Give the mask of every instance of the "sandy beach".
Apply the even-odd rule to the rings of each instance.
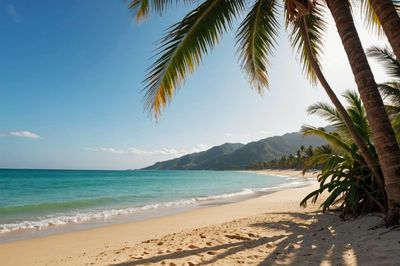
[[[381,218],[377,215],[370,215],[342,222],[336,213],[321,214],[316,206],[311,205],[304,209],[299,206],[299,201],[308,193],[317,187],[316,183],[307,187],[287,189],[256,198],[230,204],[193,210],[183,213],[142,221],[32,239],[12,242],[0,245],[0,264],[4,266],[9,265],[173,265],[398,265],[400,261],[400,231],[388,232],[384,229],[371,231],[367,229],[378,223]],[[260,171],[259,173],[294,176],[299,176],[299,171]],[[307,172],[308,177],[315,175]]]

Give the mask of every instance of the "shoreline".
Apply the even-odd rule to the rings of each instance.
[[[304,196],[314,185],[298,188],[286,188],[269,194],[232,203],[210,207],[198,208],[184,212],[161,217],[121,224],[109,225],[102,227],[29,239],[0,244],[0,259],[3,265],[22,265],[26,264],[35,265],[40,265],[48,263],[58,265],[81,265],[83,261],[87,262],[94,258],[94,256],[105,249],[117,249],[127,245],[133,245],[145,240],[157,238],[184,230],[189,230],[231,221],[232,220],[244,218],[273,210],[277,211],[282,208],[275,208],[278,202],[285,198],[285,204],[294,205],[298,205],[298,198],[302,195]],[[17,252],[19,254],[27,254],[23,257],[16,257],[12,256]],[[297,172],[290,176],[298,176]]]
[[[114,225],[148,220],[190,211],[197,209],[223,205],[234,203],[258,197],[286,189],[307,186],[311,181],[302,178],[300,171],[291,171],[285,170],[284,172],[270,171],[237,171],[246,173],[276,176],[286,179],[284,183],[269,187],[253,188],[243,188],[239,191],[201,197],[195,197],[166,202],[149,203],[148,205],[107,209],[93,212],[87,211],[87,214],[76,214],[72,216],[64,215],[38,220],[23,221],[18,224],[6,224],[3,229],[11,231],[0,232],[0,244],[10,243],[16,241],[25,240],[54,235],[82,231]],[[84,220],[75,222],[78,218],[81,216]],[[16,229],[15,226],[22,226],[27,228]],[[100,218],[109,214],[108,218]],[[294,177],[292,181],[290,177]],[[92,219],[87,217],[95,217]],[[7,226],[11,227],[8,230]],[[74,222],[68,222],[70,220]]]
[[[354,265],[398,265],[400,258],[398,251],[400,247],[400,231],[389,232],[384,228],[372,231],[368,229],[381,221],[382,217],[377,214],[371,214],[344,221],[340,219],[337,213],[321,213],[318,207],[320,200],[315,205],[309,204],[306,209],[299,206],[299,200],[319,186],[316,182],[306,187],[289,188],[256,198],[219,206],[197,209],[183,213],[142,221],[110,226],[88,230],[19,241],[0,245],[0,260],[2,266],[15,265],[107,265],[121,266],[142,265],[182,265],[186,266],[201,265]],[[283,174],[281,170],[275,174]],[[291,172],[297,176],[299,172]]]
[[[300,170],[284,169],[266,169],[262,170],[247,170],[246,172],[269,175],[280,176],[294,177],[305,178],[316,178],[319,173],[319,171],[306,171],[303,176],[303,172]]]

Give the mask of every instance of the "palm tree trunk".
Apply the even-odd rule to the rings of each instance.
[[[372,137],[379,159],[384,177],[386,190],[388,201],[388,213],[386,219],[387,225],[399,224],[400,214],[400,149],[397,142],[376,83],[372,72],[368,62],[356,29],[354,23],[350,9],[348,0],[326,0],[331,13],[335,21],[337,29],[352,69],[358,89],[366,111],[368,121],[371,127]]]
[[[310,41],[308,37],[309,36],[306,21],[304,17],[302,17],[300,23],[300,27],[305,43],[305,48],[309,58],[312,67],[319,81],[333,104],[339,113],[343,120],[352,137],[359,149],[362,156],[371,172],[374,176],[377,183],[382,189],[384,189],[382,172],[376,159],[373,155],[363,138],[361,137],[349,115],[344,107],[327,81],[312,51]]]
[[[381,24],[383,29],[394,52],[398,60],[400,60],[400,18],[393,4],[392,0],[370,0],[370,3]]]

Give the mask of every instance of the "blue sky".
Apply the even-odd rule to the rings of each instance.
[[[41,168],[122,169],[142,167],[152,163],[227,142],[247,142],[271,136],[299,130],[302,124],[324,125],[323,120],[305,114],[306,107],[318,100],[327,101],[326,97],[320,87],[311,87],[302,75],[300,66],[283,31],[271,64],[270,77],[271,89],[261,96],[249,86],[238,64],[233,34],[227,34],[217,48],[208,56],[195,74],[188,79],[158,123],[151,119],[143,109],[141,88],[145,70],[151,63],[155,43],[166,28],[184,15],[187,8],[175,9],[161,17],[153,17],[144,23],[136,24],[124,1],[92,0],[80,0],[60,1],[0,0],[0,168]],[[331,25],[328,31],[323,67],[328,78],[338,94],[345,89],[354,88],[354,81],[334,27]],[[365,46],[385,43],[371,36],[358,25]],[[377,80],[384,80],[383,71],[373,64]]]

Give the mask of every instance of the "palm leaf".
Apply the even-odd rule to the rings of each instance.
[[[320,58],[323,52],[323,35],[327,27],[327,23],[324,19],[322,8],[317,2],[309,12],[309,14],[298,17],[292,14],[293,11],[287,8],[287,5],[285,5],[286,28],[290,30],[289,36],[293,47],[300,56],[300,61],[302,64],[303,71],[312,84],[316,85],[318,80],[313,65],[313,61],[317,64],[319,69],[321,67],[320,62]]]
[[[353,0],[353,5],[359,8],[361,16],[363,20],[364,24],[369,31],[378,35],[379,36],[383,36],[384,33],[382,28],[381,25],[380,21],[371,5],[370,0],[363,0],[361,1],[357,0]]]
[[[397,106],[400,106],[400,82],[385,82],[387,83],[378,84],[378,87],[383,97],[387,99],[392,103]]]
[[[332,126],[336,126],[337,123],[341,123],[342,121],[340,114],[337,111],[332,105],[325,103],[321,102],[317,102],[317,103],[310,105],[307,109],[307,113],[311,115],[316,114],[321,117],[334,124]]]
[[[392,51],[386,46],[382,48],[377,46],[373,46],[367,49],[367,55],[374,58],[375,59],[382,64],[387,74],[393,78],[398,79],[400,80],[400,63],[396,58]]]
[[[349,154],[351,154],[352,150],[350,146],[342,140],[341,140],[339,136],[338,136],[333,133],[327,132],[323,129],[322,129],[306,125],[302,127],[301,132],[302,132],[304,136],[311,135],[319,136],[320,137],[327,141],[332,147],[340,150]]]
[[[162,110],[173,97],[177,89],[184,81],[188,74],[192,73],[202,60],[203,56],[207,54],[219,41],[222,34],[232,27],[232,23],[245,7],[246,0],[238,0],[234,1],[226,0],[208,0],[192,11],[180,22],[172,26],[167,34],[161,41],[161,45],[158,59],[150,68],[145,80],[146,85],[145,90],[145,107],[158,118]]]
[[[247,75],[251,85],[257,89],[261,93],[263,89],[269,85],[268,78],[269,57],[272,53],[279,28],[279,25],[277,20],[278,14],[278,5],[276,0],[257,0],[239,27],[236,37],[236,43],[238,46],[239,59],[241,62],[242,67]]]
[[[148,18],[150,12],[152,11],[156,13],[161,14],[169,7],[173,5],[174,1],[177,5],[177,3],[182,2],[186,4],[189,3],[193,3],[197,1],[195,0],[132,0],[128,5],[128,9],[133,10],[135,11],[136,15],[136,19],[137,21],[141,21]]]
[[[347,100],[348,104],[347,112],[348,112],[351,119],[358,132],[362,138],[366,141],[366,143],[370,144],[370,137],[371,133],[367,118],[365,109],[360,98],[358,93],[356,91],[350,90],[346,90],[344,94],[341,95]]]
[[[371,5],[370,0],[352,0],[353,6],[359,8],[361,16],[366,27],[369,31],[378,35],[379,36],[383,36],[384,34],[380,21]],[[400,15],[400,1],[398,0],[392,0],[392,2],[395,8]]]

